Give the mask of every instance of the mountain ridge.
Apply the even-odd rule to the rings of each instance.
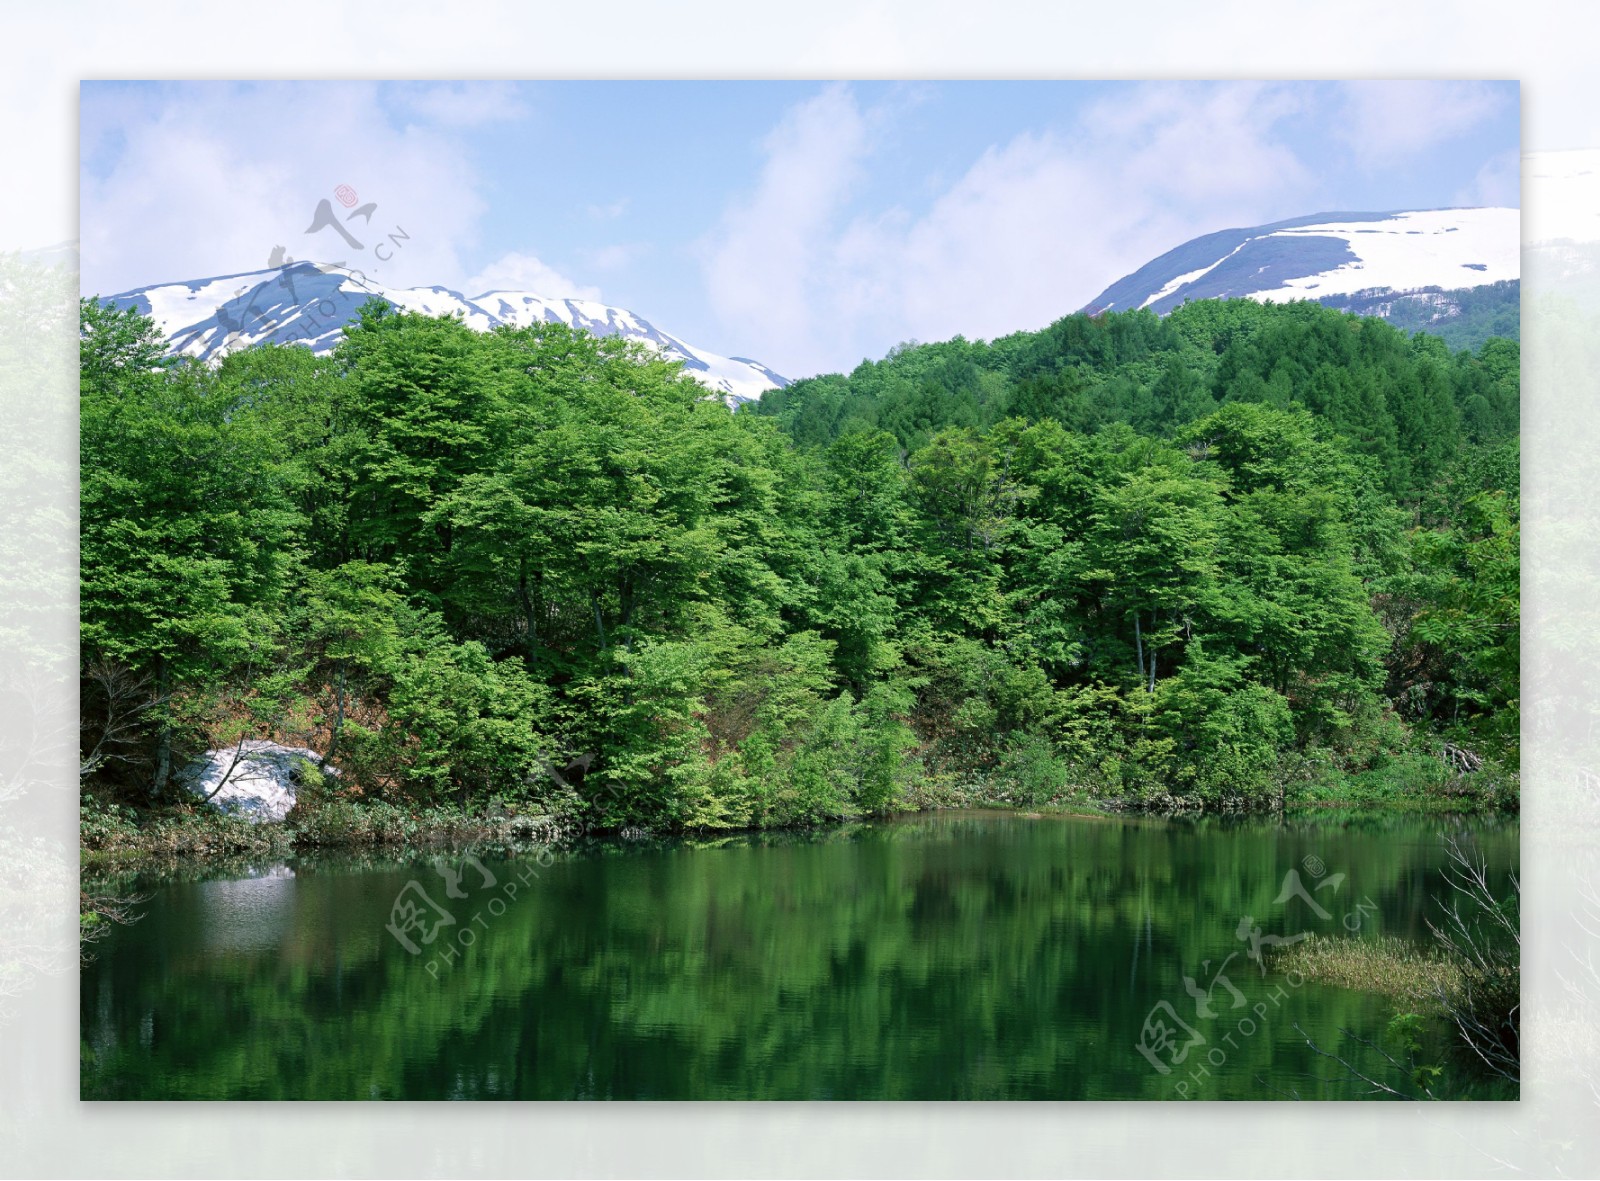
[[[526,291],[495,289],[472,297],[442,285],[396,289],[371,281],[359,272],[332,264],[296,262],[284,266],[134,288],[101,299],[107,304],[139,311],[155,320],[174,353],[211,361],[238,349],[264,343],[304,344],[318,354],[331,351],[367,300],[380,297],[400,310],[432,315],[460,314],[466,325],[482,332],[501,325],[524,326],[540,322],[560,322],[602,336],[618,336],[645,344],[668,359],[683,363],[686,372],[732,405],[758,398],[763,391],[788,385],[788,378],[749,358],[729,357],[692,345],[628,310],[592,300],[547,297]]]
[[[1116,281],[1079,310],[1091,314],[1147,307],[1161,315],[1194,298],[1251,298],[1263,301],[1316,299],[1326,303],[1388,292],[1396,294],[1464,290],[1520,278],[1520,211],[1502,207],[1461,207],[1438,209],[1316,213],[1250,227],[1236,227],[1198,236],[1160,255]]]

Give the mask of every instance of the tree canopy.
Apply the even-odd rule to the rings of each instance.
[[[331,753],[346,792],[375,798],[532,807],[571,787],[596,824],[704,828],[790,824],[910,805],[975,777],[1032,802],[1078,787],[1114,799],[1246,806],[1270,800],[1307,761],[1359,773],[1433,740],[1515,763],[1517,688],[1517,345],[1496,338],[1469,352],[1312,304],[1190,303],[1163,320],[1148,312],[1069,317],[1035,334],[903,347],[848,374],[807,378],[733,414],[675,366],[639,346],[550,324],[478,334],[461,323],[369,305],[331,356],[262,345],[212,366],[169,358],[148,319],[82,303],[82,629],[85,670],[113,666],[146,689],[141,741],[97,775],[129,792],[163,791],[170,761],[236,734],[291,736]],[[85,693],[86,731],[113,708]]]

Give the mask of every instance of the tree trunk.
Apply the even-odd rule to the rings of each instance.
[[[337,751],[345,714],[346,695],[345,691],[346,675],[345,671],[346,663],[343,659],[336,663],[337,670],[334,689],[335,701],[335,716],[327,749],[324,753],[322,765],[325,770],[329,767]]]
[[[631,655],[632,636],[630,627],[635,605],[635,593],[633,581],[629,578],[624,580],[619,587],[620,614],[618,627],[626,630],[621,641],[625,654]],[[631,669],[629,669],[623,687],[623,706],[631,706],[633,702],[631,687]]]
[[[537,612],[529,589],[527,565],[526,558],[522,558],[519,567],[518,593],[525,620],[526,635],[525,640],[526,657],[530,664],[537,661],[538,644],[539,640]]]
[[[169,670],[165,655],[157,657],[157,698],[162,710],[158,735],[156,768],[152,795],[159,799],[164,793],[170,773],[171,755],[171,727],[170,716],[166,709],[169,683]]]

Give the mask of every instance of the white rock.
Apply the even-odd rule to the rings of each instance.
[[[182,773],[181,780],[188,790],[225,813],[241,816],[253,822],[281,822],[295,805],[297,788],[293,777],[300,761],[305,760],[320,766],[323,756],[308,748],[287,746],[267,740],[247,740],[237,745],[209,751],[193,761]]]

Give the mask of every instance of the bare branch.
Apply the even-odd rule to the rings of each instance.
[[[1347,1060],[1318,1046],[1296,1022],[1291,1027],[1304,1038],[1306,1043],[1315,1053],[1339,1063],[1354,1077],[1372,1087],[1371,1093],[1386,1093],[1407,1101],[1415,1101],[1415,1097],[1403,1093],[1363,1073]],[[1341,1028],[1340,1033],[1349,1036],[1348,1031]]]

